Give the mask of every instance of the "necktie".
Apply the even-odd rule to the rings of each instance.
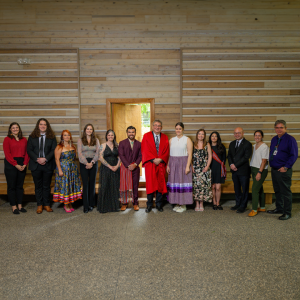
[[[39,151],[39,157],[44,157],[44,150],[43,152],[44,148],[44,136],[42,135],[41,137]]]
[[[239,145],[239,140],[236,140],[236,143],[235,148],[237,149]]]
[[[130,141],[131,147],[132,150],[133,148],[134,142],[132,141]]]
[[[158,155],[159,152],[159,142],[158,137],[156,134],[155,144],[157,152]]]

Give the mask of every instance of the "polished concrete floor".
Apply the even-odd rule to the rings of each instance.
[[[131,209],[124,212],[100,214],[95,210],[85,215],[80,204],[72,214],[65,213],[61,205],[53,204],[54,213],[43,212],[40,216],[35,213],[36,205],[31,200],[24,205],[29,212],[19,215],[12,215],[8,202],[0,201],[0,230],[1,234],[0,257],[0,299],[142,299],[269,299],[300,299],[300,202],[297,198],[293,206],[293,218],[286,221],[278,221],[278,216],[260,213],[254,218],[246,217],[250,210],[243,214],[237,214],[229,209],[233,202],[228,200],[223,203],[224,211],[213,211],[210,205],[207,205],[204,212],[196,212],[191,209],[181,214],[173,212],[171,205],[167,204],[163,213],[154,210],[147,215],[143,209],[136,213]],[[269,208],[275,208],[273,203]]]

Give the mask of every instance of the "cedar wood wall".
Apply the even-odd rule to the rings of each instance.
[[[266,134],[265,140],[268,144],[274,133],[273,129],[274,121],[279,118],[287,120],[289,131],[299,142],[300,108],[300,1],[233,1],[185,1],[181,0],[109,1],[64,1],[0,0],[0,143],[1,173],[3,173],[3,158],[2,143],[7,131],[8,124],[12,121],[18,121],[27,137],[39,117],[48,117],[58,136],[62,129],[69,128],[76,140],[82,128],[88,121],[93,123],[102,142],[106,129],[106,98],[155,98],[155,117],[163,120],[164,132],[172,137],[174,124],[181,119],[186,125],[186,134],[193,138],[197,129],[205,127],[208,134],[213,130],[219,131],[226,146],[233,138],[233,128],[239,125],[244,127],[247,139],[253,142],[253,130],[262,128]],[[31,65],[17,65],[17,59],[24,57],[31,58]],[[299,159],[294,169],[294,179],[300,179]]]

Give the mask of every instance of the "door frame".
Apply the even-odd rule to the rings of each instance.
[[[107,98],[106,101],[106,116],[107,126],[107,130],[112,128],[112,104],[116,103],[117,104],[133,104],[146,103],[150,103],[150,121],[151,125],[152,123],[155,119],[154,104],[155,106],[155,98]]]

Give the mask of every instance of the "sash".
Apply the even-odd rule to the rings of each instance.
[[[132,199],[132,173],[129,169],[124,167],[123,163],[122,162],[120,169],[120,200],[122,204],[127,204],[129,199],[133,200]]]
[[[221,177],[224,177],[226,180],[226,168],[224,163],[223,163],[215,152],[216,151],[212,150],[212,158],[220,164],[221,164]]]

